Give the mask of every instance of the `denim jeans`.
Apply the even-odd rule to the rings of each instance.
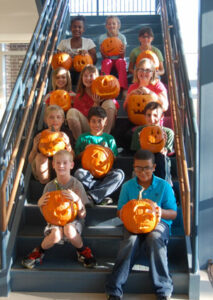
[[[101,203],[105,197],[109,196],[110,195],[115,191],[116,191],[123,181],[125,176],[123,171],[120,169],[113,169],[102,178],[96,179],[89,171],[82,168],[78,168],[80,169],[77,169],[74,175],[84,186],[87,192],[93,199],[96,203]]]
[[[129,273],[134,263],[133,253],[138,253],[143,244],[144,245],[147,256],[149,260],[150,270],[154,288],[157,295],[161,295],[170,296],[173,290],[173,285],[172,280],[169,273],[168,266],[167,251],[167,247],[169,236],[169,227],[165,222],[160,222],[157,226],[152,232],[145,234],[132,234],[125,229],[124,234],[124,239],[121,243],[120,247],[114,267],[112,272],[107,281],[106,286],[106,294],[111,295],[122,297],[123,293],[122,287],[126,282],[128,278]]]

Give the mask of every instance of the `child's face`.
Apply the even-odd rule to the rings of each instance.
[[[71,26],[72,37],[78,38],[81,37],[84,31],[84,25],[83,21],[77,20],[73,22]]]
[[[107,31],[111,34],[117,34],[120,28],[120,26],[118,22],[115,18],[111,18],[107,20],[106,27]]]
[[[55,82],[56,86],[58,89],[62,89],[66,87],[67,83],[67,74],[65,70],[60,70],[57,74],[55,78]]]
[[[134,162],[134,170],[136,175],[138,179],[138,183],[143,186],[144,184],[145,186],[150,183],[151,184],[152,179],[152,175],[155,169],[155,163],[154,165],[151,159],[147,160],[141,160],[135,159]]]
[[[94,79],[97,77],[97,74],[89,71],[90,70],[86,70],[83,74],[82,78],[83,84],[86,88],[90,88]]]
[[[141,64],[137,71],[137,75],[139,82],[141,81],[145,81],[150,82],[151,79],[153,74],[152,67],[151,63],[148,61],[144,61],[142,65]]]
[[[97,136],[102,134],[105,126],[106,126],[107,118],[103,118],[105,119],[96,116],[92,116],[89,122],[90,129],[91,133],[92,134]]]
[[[53,168],[55,169],[57,176],[65,176],[70,175],[70,170],[73,169],[74,165],[74,163],[70,156],[66,155],[56,155],[53,160]]]
[[[149,47],[151,44],[153,40],[153,37],[148,34],[149,33],[144,33],[144,35],[140,36],[139,39],[140,44],[143,46]]]
[[[151,110],[149,109],[147,110],[145,115],[146,125],[160,125],[160,121],[162,116],[162,109],[158,108],[157,109]]]
[[[62,125],[64,121],[64,118],[60,111],[55,110],[50,112],[49,112],[45,119],[45,122],[50,130],[53,127],[55,131],[60,131]]]

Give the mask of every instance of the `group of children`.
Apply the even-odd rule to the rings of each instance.
[[[74,167],[74,160],[80,160],[83,152],[89,144],[97,144],[109,147],[112,151],[115,158],[118,154],[115,138],[110,133],[115,124],[118,107],[115,98],[101,101],[100,97],[92,93],[91,88],[92,82],[99,74],[95,64],[97,60],[94,41],[82,37],[85,26],[84,17],[78,16],[73,18],[71,24],[72,38],[60,42],[57,49],[73,56],[77,53],[88,53],[92,56],[94,65],[87,65],[80,74],[72,73],[72,82],[77,83],[76,93],[72,91],[70,72],[60,67],[52,72],[52,90],[61,89],[68,91],[74,100],[72,107],[66,114],[67,127],[64,126],[65,116],[63,109],[56,105],[48,105],[51,92],[45,96],[44,100],[46,104],[44,121],[49,129],[59,132],[66,146],[65,150],[60,150],[54,155],[52,160],[41,153],[38,148],[41,132],[35,136],[32,149],[29,155],[33,176],[43,184],[46,184],[42,195],[38,202],[40,208],[49,201],[49,192],[58,189],[62,190],[63,195],[77,203],[78,207],[77,217],[74,221],[63,226],[47,225],[44,231],[45,237],[39,246],[23,259],[22,264],[29,269],[41,263],[46,250],[65,239],[75,247],[78,259],[86,267],[92,267],[97,264],[90,248],[84,245],[81,235],[86,215],[86,207],[96,204],[112,204],[113,200],[109,196],[121,186],[125,178],[124,171],[112,168],[104,177],[97,179],[88,171],[81,167],[76,170],[73,177],[70,172]],[[168,299],[172,293],[172,282],[168,269],[166,251],[170,228],[172,221],[176,216],[176,202],[172,188],[169,183],[153,174],[166,178],[161,162],[165,160],[167,153],[173,151],[174,132],[170,129],[163,127],[166,138],[166,145],[162,152],[155,155],[148,151],[140,149],[139,138],[140,127],[132,127],[132,141],[130,149],[135,152],[133,168],[135,176],[122,186],[118,202],[118,216],[123,205],[131,199],[137,199],[139,191],[144,188],[143,196],[156,202],[160,209],[160,221],[156,229],[147,235],[138,235],[132,234],[126,230],[113,271],[106,285],[106,290],[109,299],[122,299],[122,286],[127,279],[132,263],[132,254],[136,244],[140,245],[142,241],[146,243],[148,256],[150,260],[153,283],[159,300]],[[107,57],[100,49],[103,58],[101,72],[109,75],[113,66],[117,69],[120,85],[124,92],[128,89],[123,106],[127,110],[130,93],[143,94],[153,94],[158,98],[158,102],[151,102],[145,108],[144,112],[147,125],[162,125],[163,112],[168,109],[167,90],[158,77],[164,73],[163,58],[160,50],[150,45],[154,37],[151,28],[143,28],[139,33],[140,47],[133,49],[130,56],[129,72],[133,74],[133,84],[128,88],[125,57],[126,39],[119,31],[121,24],[119,18],[112,16],[106,18],[106,33],[100,36],[100,45],[106,37],[117,37],[122,40],[123,46],[120,56]],[[157,73],[153,63],[148,59],[144,59],[135,66],[137,55],[143,50],[153,50],[159,58],[160,64]],[[70,143],[69,135],[71,131],[74,143]],[[54,170],[56,178],[51,177]]]

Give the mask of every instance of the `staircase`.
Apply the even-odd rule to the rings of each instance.
[[[42,191],[43,187],[32,179],[26,202],[23,211],[13,254],[13,263],[11,271],[11,291],[17,291],[40,292],[70,292],[93,293],[103,293],[107,276],[111,271],[118,251],[119,245],[123,235],[121,222],[116,216],[116,206],[97,206],[93,208],[88,208],[85,228],[83,232],[83,237],[85,242],[93,251],[98,263],[97,267],[93,269],[85,269],[81,264],[77,262],[77,257],[74,249],[70,244],[56,245],[45,254],[44,263],[33,270],[24,269],[21,264],[21,259],[32,250],[35,246],[39,245],[43,237],[43,231],[45,222],[36,203]],[[189,281],[187,255],[181,215],[181,206],[178,209],[178,216],[173,225],[171,238],[168,249],[169,265],[174,284],[174,294],[188,294],[188,289]],[[131,50],[139,45],[138,38],[138,31],[144,25],[151,26],[154,32],[155,38],[153,44],[163,51],[160,17],[157,15],[148,16],[144,15],[141,16],[121,16],[121,33],[125,34],[128,43],[126,56],[128,57]],[[134,267],[132,272],[125,287],[124,292],[133,293],[153,293],[146,260],[142,256]],[[98,46],[98,36],[105,31],[105,17],[100,16],[96,17],[86,17],[86,32],[85,36],[93,39]],[[131,177],[132,169],[132,158],[128,150],[128,148],[117,157],[116,166],[122,168],[126,175],[126,180]],[[127,116],[121,108],[116,123],[115,135],[120,142],[119,137],[127,123]],[[97,65],[100,69],[100,52],[98,55],[99,60]],[[114,200],[118,199],[118,192],[114,194]]]

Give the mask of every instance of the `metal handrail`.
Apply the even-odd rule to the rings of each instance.
[[[165,53],[166,63],[168,78],[168,83],[169,95],[171,103],[171,108],[173,119],[175,135],[175,148],[177,160],[178,174],[180,186],[180,190],[181,196],[183,217],[184,229],[186,235],[189,236],[191,232],[191,225],[190,202],[191,196],[190,189],[188,171],[187,163],[186,161],[184,147],[182,126],[181,125],[181,121],[178,104],[178,96],[176,82],[174,66],[174,62],[172,56],[172,50],[170,37],[169,30],[167,9],[165,0],[161,0],[161,15],[165,47]]]
[[[39,94],[37,98],[29,130],[26,139],[23,152],[20,160],[10,197],[7,206],[6,192],[7,184],[16,158],[23,134],[24,128],[25,130],[25,125],[29,112],[35,93],[36,86],[37,86],[41,70],[43,64],[47,53],[48,45],[53,34],[53,30],[60,10],[63,2],[65,1],[61,0],[58,3],[55,14],[52,20],[48,36],[46,40],[43,52],[40,61],[38,69],[36,73],[32,88],[26,105],[23,117],[12,152],[10,159],[0,190],[1,199],[0,200],[1,208],[2,212],[1,229],[3,232],[6,231],[7,227],[11,214],[19,183],[21,175],[23,169],[30,140],[35,121],[40,104],[48,73],[53,53],[57,40],[58,32],[61,26],[58,26],[56,35],[53,43],[45,72],[44,79],[41,86]],[[63,11],[59,22],[61,25],[66,7],[64,4]]]

